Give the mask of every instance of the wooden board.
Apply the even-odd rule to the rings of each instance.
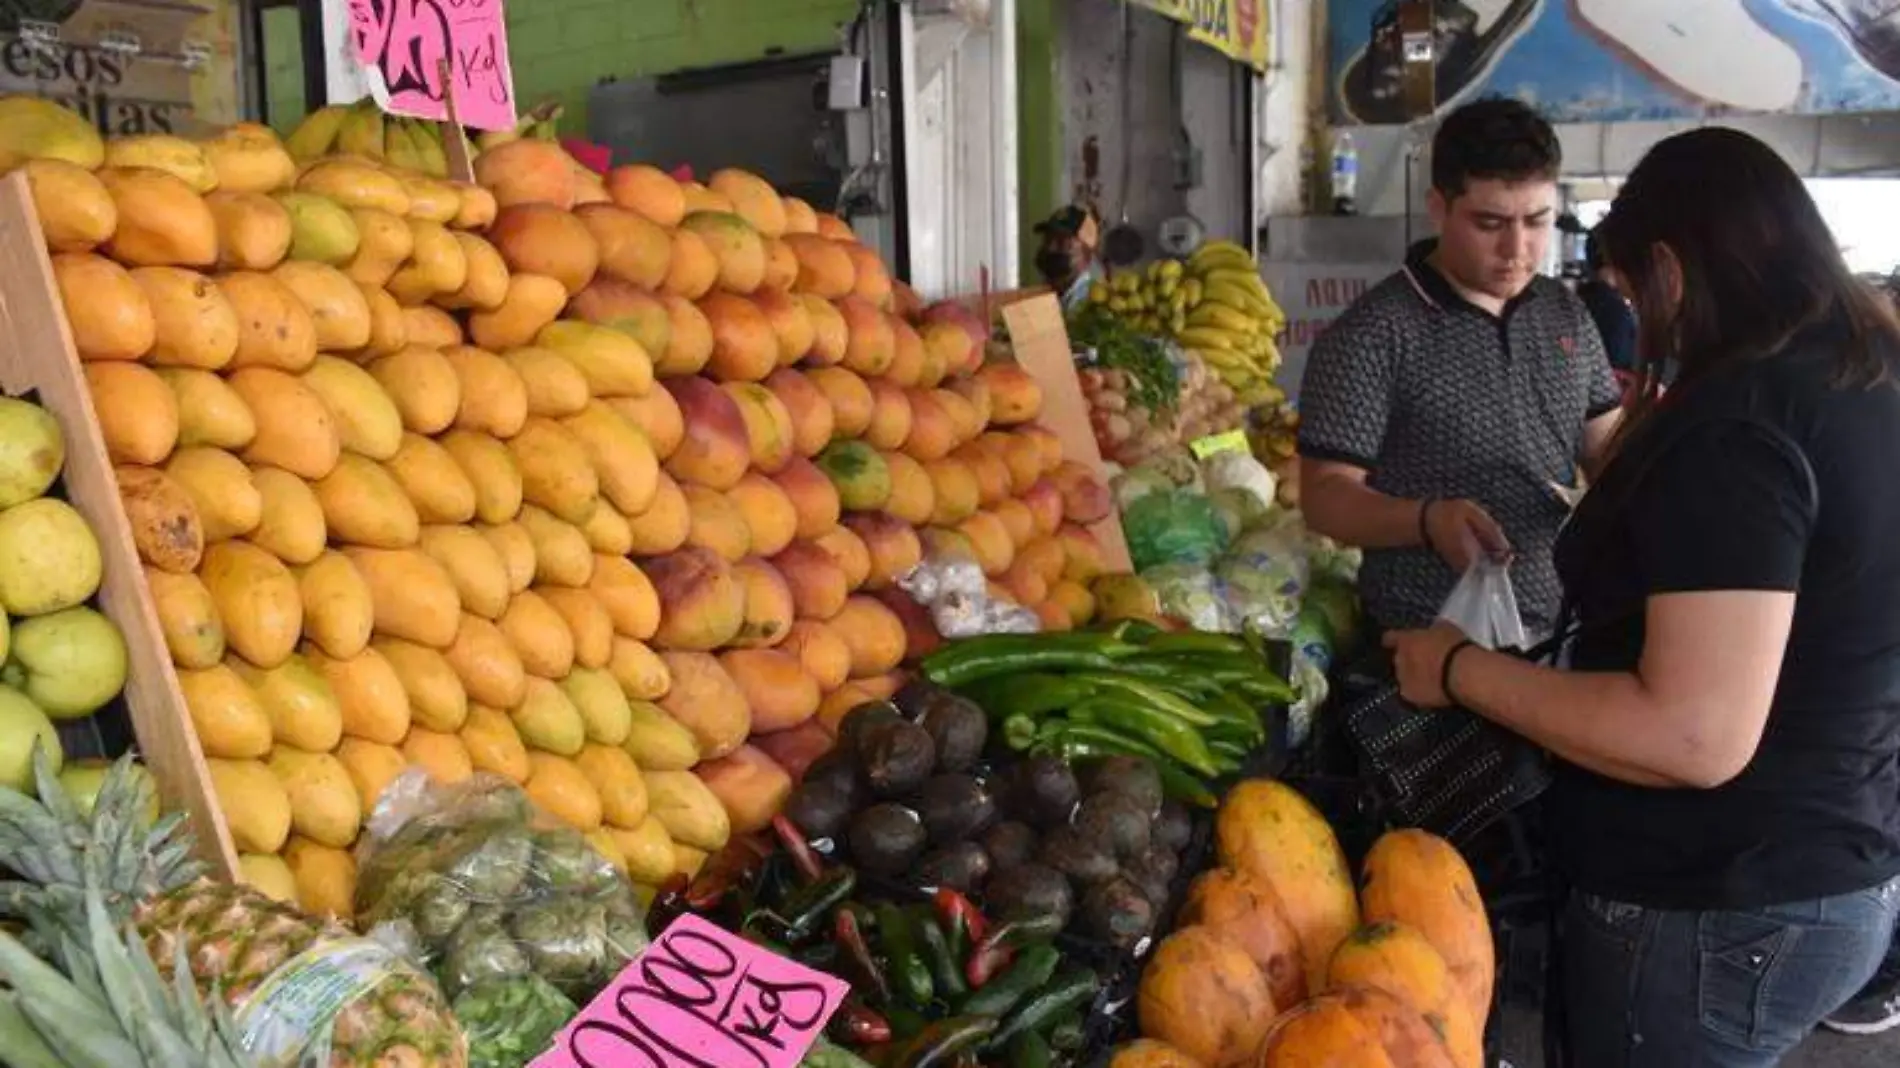
[[[1104,468],[1103,460],[1090,420],[1090,408],[1082,391],[1060,303],[1051,292],[1005,304],[1001,313],[1018,363],[1040,384],[1043,394],[1043,409],[1039,420],[1061,439],[1064,457],[1082,462],[1098,472]],[[1132,565],[1118,513],[1112,510],[1108,518],[1091,525],[1110,571],[1129,571]]]
[[[56,418],[65,436],[66,459],[62,480],[66,498],[88,522],[100,546],[104,573],[96,605],[119,626],[127,646],[129,671],[123,697],[142,758],[159,785],[167,809],[187,812],[202,856],[217,878],[236,879],[236,851],[212,790],[206,762],[195,735],[148,588],[54,278],[26,177],[17,171],[0,180],[0,337],[0,391],[15,396],[36,391],[39,403]]]

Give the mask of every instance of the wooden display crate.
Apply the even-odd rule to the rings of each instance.
[[[0,179],[0,331],[7,340],[0,348],[0,390],[11,396],[31,395],[57,419],[65,438],[64,496],[88,522],[99,544],[104,572],[96,604],[122,631],[128,651],[128,675],[122,698],[95,715],[109,718],[122,705],[141,757],[156,779],[166,808],[187,813],[201,853],[216,878],[236,879],[236,850],[218,805],[144,575],[52,271],[27,179],[17,171]],[[109,737],[117,732],[102,724],[94,733]]]

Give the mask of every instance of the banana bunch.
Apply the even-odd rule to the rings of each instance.
[[[1217,372],[1241,401],[1251,407],[1276,404],[1284,399],[1284,393],[1272,381],[1281,361],[1275,340],[1286,318],[1260,278],[1255,260],[1247,250],[1229,241],[1212,241],[1204,244],[1187,259],[1182,287],[1192,286],[1199,298],[1189,303],[1181,326],[1172,331],[1172,336]]]
[[[309,114],[284,142],[294,159],[304,163],[331,154],[355,155],[439,178],[448,177],[448,162],[439,123],[384,114],[371,98],[365,98],[352,105],[329,105]]]
[[[1118,271],[1106,283],[1098,282],[1091,287],[1089,297],[1093,303],[1105,306],[1139,332],[1155,336],[1171,336],[1187,328],[1189,311],[1202,299],[1202,283],[1187,276],[1187,266],[1180,260],[1164,259],[1150,263],[1145,269]]]
[[[541,140],[558,140],[558,123],[564,109],[558,102],[545,102],[522,114],[516,126],[508,130],[482,131],[477,135],[475,145],[478,151],[486,151],[507,143],[524,139]]]

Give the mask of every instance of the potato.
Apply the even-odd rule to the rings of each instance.
[[[744,692],[717,659],[709,654],[693,652],[665,652],[660,655],[671,675],[671,687],[659,702],[668,714],[692,732],[703,758],[714,759],[729,754],[741,745],[750,731],[751,714]]]
[[[764,829],[783,805],[792,788],[791,778],[781,767],[763,752],[751,745],[741,745],[726,757],[701,763],[693,771],[725,809],[733,832],[748,834]]]
[[[648,771],[643,774],[647,787],[650,814],[660,822],[674,842],[709,853],[723,849],[731,833],[730,818],[724,806],[699,777],[689,771]]]

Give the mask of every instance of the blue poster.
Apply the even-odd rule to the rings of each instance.
[[[1892,0],[1435,0],[1436,96],[1441,111],[1478,95],[1503,94],[1533,102],[1558,122],[1650,120],[1757,113],[1841,113],[1900,109],[1900,4]],[[1397,0],[1329,0],[1329,53],[1333,116],[1338,122],[1375,124],[1405,122]]]

